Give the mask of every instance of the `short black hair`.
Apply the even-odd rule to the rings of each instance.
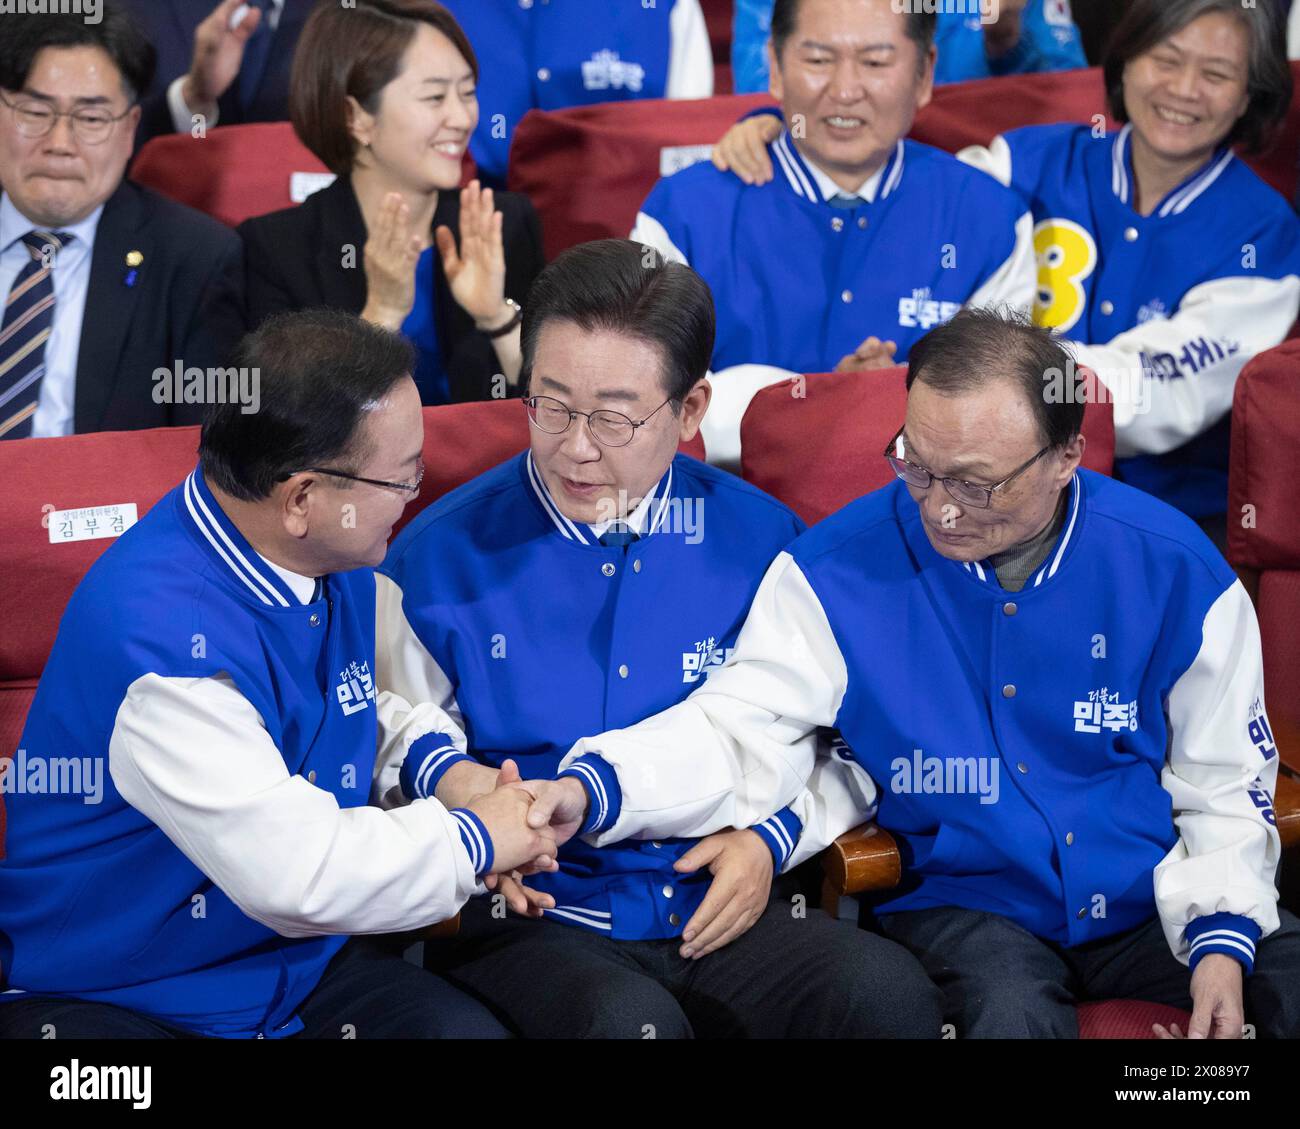
[[[247,415],[238,401],[212,404],[207,409],[200,439],[200,460],[205,477],[225,493],[250,502],[268,498],[277,483],[302,470],[327,464],[354,474],[370,454],[359,439],[366,413],[414,369],[414,349],[403,337],[339,311],[320,309],[274,315],[242,340],[232,366],[259,373],[260,409]]]
[[[950,321],[930,331],[910,350],[906,386],[909,391],[918,380],[941,395],[966,395],[1004,379],[1020,386],[1038,421],[1043,443],[1061,450],[1081,433],[1086,407],[1086,382],[1067,350],[1048,328],[1035,326],[1027,315],[1007,309],[984,309],[969,307],[960,310]]]
[[[605,239],[576,246],[560,254],[533,282],[524,309],[521,344],[522,353],[521,386],[528,388],[541,329],[550,321],[569,322],[588,332],[603,330],[632,336],[658,347],[664,358],[663,387],[674,403],[673,411],[708,371],[715,340],[716,320],[712,291],[690,266],[667,260],[654,248],[626,239]]]
[[[802,0],[775,0],[772,11],[770,32],[774,55],[779,63],[785,46],[795,29]],[[914,4],[911,11],[906,13],[906,29],[908,37],[916,44],[920,56],[923,62],[934,42],[937,24],[937,10],[932,4],[929,11],[924,10],[928,5]]]
[[[1241,145],[1247,153],[1263,150],[1287,115],[1294,84],[1288,60],[1283,12],[1273,0],[1255,0],[1249,8],[1239,0],[1132,0],[1108,43],[1103,64],[1104,79],[1111,116],[1122,123],[1129,120],[1123,92],[1123,76],[1128,63],[1150,50],[1198,18],[1217,12],[1243,21],[1249,33],[1247,89],[1249,98],[1247,108],[1226,138],[1226,145]]]
[[[48,48],[99,47],[111,58],[120,74],[129,102],[137,102],[149,90],[154,78],[157,62],[157,51],[127,10],[111,0],[104,0],[100,22],[88,24],[84,15],[65,13],[10,15],[4,19],[4,36],[0,38],[0,87],[13,91],[23,90],[39,51]]]

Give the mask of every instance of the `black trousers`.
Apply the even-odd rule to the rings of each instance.
[[[1092,1000],[1137,999],[1192,1010],[1189,969],[1173,957],[1157,918],[1121,934],[1069,949],[1038,938],[1008,918],[996,914],[949,907],[881,915],[875,921],[882,933],[913,951],[944,994],[944,1019],[955,1027],[957,1038],[1077,1038],[1076,1003]],[[1280,929],[1258,942],[1254,972],[1243,981],[1245,1016],[1261,1037],[1300,1037],[1300,921],[1288,911],[1280,910]]]
[[[681,940],[620,941],[555,920],[493,915],[490,899],[474,898],[462,911],[460,936],[426,944],[426,962],[453,983],[484,1000],[513,1030],[529,1038],[801,1038],[892,1037],[937,1038],[940,1032],[940,995],[918,962],[902,947],[810,908],[803,914],[788,900],[774,896],[758,923],[729,945],[695,961],[679,956]]]
[[[295,1037],[314,1039],[369,1038],[508,1038],[508,1033],[483,1005],[433,975],[403,960],[401,953],[378,939],[352,938],[338,952],[298,1012],[306,1027]],[[114,1005],[62,997],[23,996],[0,1002],[0,1038],[147,1039],[200,1038],[195,1033]]]

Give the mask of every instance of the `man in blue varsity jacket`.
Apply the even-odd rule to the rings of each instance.
[[[389,760],[376,776],[378,800],[397,805],[431,796],[456,806],[500,783],[499,768],[549,781],[572,742],[585,732],[635,723],[704,686],[727,659],[763,572],[803,526],[783,505],[739,480],[677,453],[679,442],[693,438],[711,397],[706,373],[715,320],[709,290],[694,272],[630,241],[606,240],[568,251],[539,276],[526,303],[523,342],[531,448],[452,493],[421,514],[395,541],[379,578],[379,686],[446,713],[445,737],[429,736]],[[920,966],[904,949],[769,893],[773,872],[790,863],[803,823],[788,808],[702,839],[657,833],[652,813],[638,836],[593,846],[575,837],[560,851],[558,872],[504,884],[505,901],[474,900],[465,908],[459,938],[433,947],[435,966],[531,1037],[603,1037],[938,1035],[938,999]],[[593,820],[619,799],[580,764],[569,771],[598,797]],[[767,797],[775,780],[767,774],[741,786]]]
[[[200,444],[200,465],[97,561],[70,600],[16,753],[0,776],[8,817],[7,854],[0,866],[0,1034],[11,1037],[344,1037],[347,1024],[355,1037],[501,1036],[505,1032],[479,1004],[380,945],[347,936],[413,930],[452,916],[486,876],[524,864],[549,865],[555,843],[526,829],[527,792],[507,786],[453,811],[430,799],[390,813],[366,805],[377,754],[418,741],[430,712],[378,691],[374,679],[375,574],[393,524],[419,486],[423,432],[410,348],[398,338],[344,314],[317,311],[274,318],[244,342],[238,362],[260,380],[260,410],[246,415],[240,403],[211,406]]]
[[[1275,876],[1281,850],[1271,801],[1279,760],[1265,711],[1258,627],[1249,598],[1227,564],[1189,518],[1130,486],[1081,469],[1083,388],[1061,384],[1068,356],[1046,330],[967,310],[912,351],[906,419],[885,452],[900,481],[853,502],[799,538],[773,562],[728,663],[685,702],[640,725],[578,742],[531,818],[554,817],[558,831],[579,819],[592,846],[642,835],[650,813],[658,834],[699,835],[760,820],[809,784],[823,814],[802,820],[806,834],[838,835],[871,813],[900,840],[906,880],[874,906],[880,929],[918,954],[942,990],[958,1036],[1071,1036],[1077,1032],[1074,1004],[1079,999],[1136,998],[1189,1008],[1192,1036],[1240,1037],[1247,1019],[1264,1035],[1300,1035],[1300,921],[1278,907]],[[854,804],[850,790],[818,783],[827,766],[800,744],[809,730],[836,725],[851,748],[835,754],[870,802]],[[599,805],[568,777],[574,768],[602,785]]]
[[[703,162],[658,182],[641,208],[632,236],[697,269],[713,290],[720,318],[712,363],[719,399],[705,433],[712,461],[729,461],[742,412],[755,388],[801,373],[884,367],[907,358],[911,345],[966,304],[1031,308],[1034,288],[1031,224],[1025,205],[1012,192],[939,150],[905,139],[918,110],[929,102],[933,85],[935,14],[895,11],[892,0],[777,0],[772,21],[772,91],[791,126],[769,148],[778,175],[767,185],[749,185]]]

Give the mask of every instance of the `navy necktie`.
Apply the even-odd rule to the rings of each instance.
[[[827,201],[832,207],[843,210],[850,210],[855,208],[864,203],[863,198],[856,196],[851,196],[841,193],[831,198]]]
[[[633,530],[625,522],[614,522],[599,538],[600,543],[607,547],[620,547],[626,550],[627,546],[639,539],[639,534]]]
[[[274,7],[272,0],[247,0],[250,7],[261,9],[262,16],[258,27],[246,44],[238,78],[240,107],[246,114],[256,98],[269,58],[274,32],[270,25]]]
[[[21,237],[32,259],[18,274],[9,293],[0,330],[0,440],[30,437],[45,369],[45,348],[53,327],[55,300],[52,272],[59,252],[74,237],[67,233],[35,230]]]

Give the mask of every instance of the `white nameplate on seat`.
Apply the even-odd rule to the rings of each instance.
[[[137,505],[132,503],[68,510],[48,510],[46,519],[50,543],[74,542],[94,539],[115,538],[137,523]]]
[[[660,155],[660,177],[666,177],[700,162],[711,159],[713,146],[709,144],[662,148]]]
[[[324,172],[316,172],[298,171],[291,174],[290,185],[290,196],[293,204],[300,204],[313,194],[330,186],[336,179],[335,174]]]

